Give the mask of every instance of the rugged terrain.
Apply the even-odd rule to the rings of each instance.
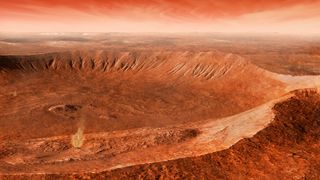
[[[221,44],[217,43],[215,47],[210,43],[204,43],[202,48],[193,48],[198,43],[178,45],[182,41],[176,40],[160,41],[159,46],[144,42],[137,43],[140,39],[133,39],[136,46],[119,44],[110,47],[101,45],[101,38],[77,42],[80,38],[65,38],[46,40],[34,38],[25,42],[20,39],[5,38],[0,47],[17,46],[13,50],[2,48],[0,60],[0,174],[5,178],[45,178],[91,177],[128,178],[181,178],[185,177],[222,178],[250,177],[313,178],[319,173],[319,165],[315,162],[319,157],[316,148],[319,143],[317,138],[319,114],[319,98],[320,76],[315,75],[318,70],[308,68],[304,71],[274,65],[274,71],[270,72],[270,66],[254,59],[255,55],[249,55],[238,47],[242,42],[233,44],[234,49],[228,50]],[[35,44],[47,43],[60,42],[48,48],[38,48]],[[278,75],[279,71],[288,73]],[[66,43],[60,48],[62,42]],[[311,67],[307,64],[303,67]]]
[[[80,178],[107,179],[206,179],[248,179],[252,178],[269,179],[318,179],[320,174],[319,151],[320,102],[320,95],[318,90],[314,89],[294,92],[292,97],[278,103],[272,108],[275,113],[274,120],[265,128],[250,138],[246,138],[241,140],[226,150],[195,157],[191,157],[155,163],[151,163],[123,168],[110,171],[105,171],[97,173],[78,173],[74,174],[70,173],[61,174],[53,173],[33,175],[4,176],[4,178],[58,178],[65,179],[72,178],[76,179]]]

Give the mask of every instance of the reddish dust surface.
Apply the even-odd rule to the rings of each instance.
[[[320,76],[293,76],[276,74],[275,72],[298,75],[309,74],[319,74],[318,42],[309,39],[304,41],[273,37],[270,42],[265,38],[217,36],[153,36],[133,36],[114,34],[51,36],[35,35],[30,38],[0,35],[0,107],[0,173],[3,178],[115,178],[133,179],[164,178],[247,178],[251,177],[272,178],[315,178],[319,172],[319,109],[320,99],[316,91],[302,91],[303,88],[317,88],[320,84]],[[296,89],[295,94],[289,92]]]
[[[320,95],[314,91],[300,91],[293,97],[277,104],[273,108],[276,114],[274,121],[267,127],[251,138],[241,140],[230,148],[222,151],[201,156],[174,160],[165,162],[140,165],[110,171],[91,174],[79,174],[75,175],[69,174],[55,174],[39,176],[25,176],[29,177],[64,178],[92,178],[97,179],[101,178],[120,179],[122,178],[127,179],[181,179],[188,178],[221,179],[273,178],[280,179],[317,179],[320,174],[320,141],[319,137],[320,131]]]

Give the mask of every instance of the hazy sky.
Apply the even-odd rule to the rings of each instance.
[[[19,32],[119,32],[269,32],[292,33],[320,33],[320,0],[0,0],[0,31]]]

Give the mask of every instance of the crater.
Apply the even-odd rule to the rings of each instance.
[[[45,134],[52,136],[63,134],[73,134],[81,109],[81,114],[86,120],[86,132],[90,133],[123,130],[146,127],[157,128],[226,117],[242,112],[277,97],[284,92],[284,84],[274,78],[267,72],[257,67],[238,55],[224,53],[217,51],[176,51],[136,50],[132,51],[120,50],[86,51],[82,50],[34,55],[22,55],[0,56],[0,66],[1,76],[11,83],[1,83],[3,94],[7,94],[8,90],[16,90],[19,95],[13,99],[6,96],[0,96],[0,104],[6,104],[6,108],[0,107],[0,113],[4,118],[2,123],[6,124],[0,127],[0,134],[8,137],[17,135],[9,131],[14,124],[21,123],[17,130],[26,138],[30,137],[37,138],[41,137]],[[45,104],[54,104],[45,111],[40,108]],[[38,130],[33,133],[29,133],[28,125]],[[65,117],[74,119],[70,121],[60,121]],[[95,105],[90,108],[83,108],[87,104]],[[52,116],[53,113],[63,116]],[[67,102],[82,102],[76,104]]]
[[[82,107],[80,105],[64,104],[62,105],[55,105],[48,108],[48,109],[50,112],[59,113],[74,113],[81,109]]]

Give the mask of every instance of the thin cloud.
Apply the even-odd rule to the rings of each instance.
[[[119,31],[123,32],[150,31],[160,31],[164,32],[177,31],[266,31],[281,31],[285,30],[284,25],[289,23],[291,28],[295,23],[300,25],[305,22],[311,27],[320,23],[315,21],[320,17],[319,4],[320,0],[240,0],[236,1],[232,0],[203,0],[199,1],[191,0],[102,0],[83,0],[79,1],[71,0],[57,0],[53,1],[45,0],[11,0],[9,1],[0,1],[0,17],[2,30],[13,31],[25,30],[26,31],[89,31]],[[262,25],[266,26],[263,28],[259,27]]]

